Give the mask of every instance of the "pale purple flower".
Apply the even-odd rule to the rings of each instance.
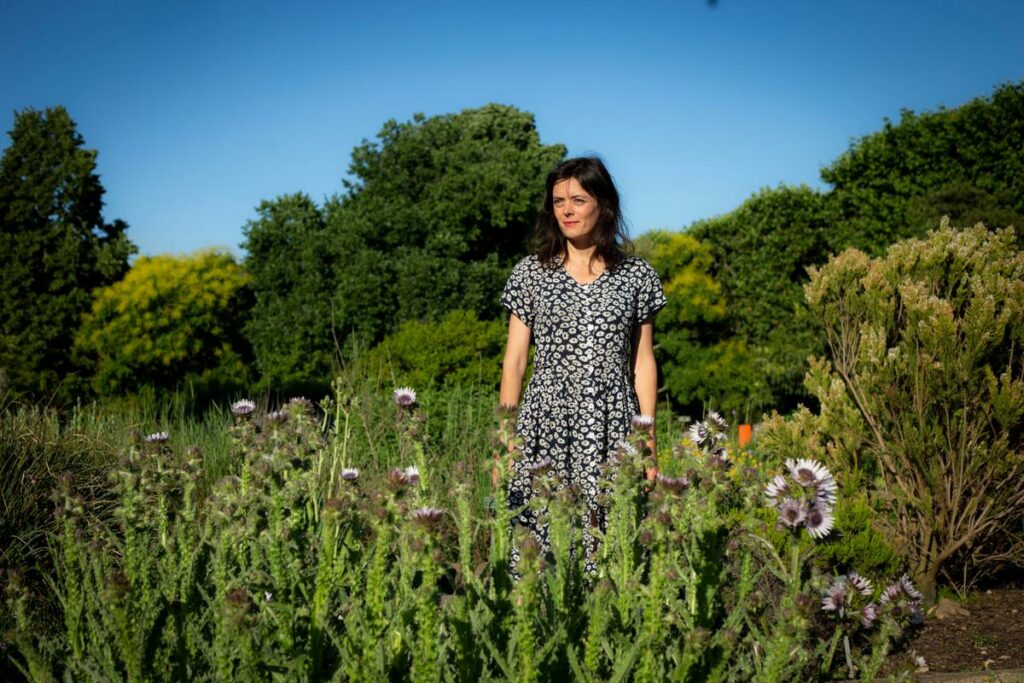
[[[725,432],[728,428],[728,424],[726,421],[718,412],[712,410],[707,413],[706,420],[706,424],[713,427],[720,432]]]
[[[553,465],[553,460],[548,456],[546,456],[536,462],[526,466],[526,468],[531,474],[538,475],[542,474],[550,470]]]
[[[247,417],[255,411],[256,405],[254,402],[248,399],[242,399],[231,404],[231,413],[237,417]]]
[[[144,437],[144,442],[151,444],[162,444],[167,442],[169,438],[169,433],[165,431],[153,433]]]
[[[822,602],[822,610],[827,611],[838,611],[845,607],[848,595],[846,581],[839,580],[834,582],[825,592]]]
[[[870,628],[878,616],[878,607],[873,603],[869,603],[860,609],[860,621],[865,628]]]
[[[918,603],[923,599],[922,595],[916,588],[907,574],[905,573],[900,577],[899,582],[903,591],[911,601]]]
[[[688,435],[690,439],[694,444],[699,446],[703,444],[709,435],[709,432],[706,425],[701,422],[694,422],[690,427],[688,431]]]
[[[879,602],[885,604],[898,602],[905,598],[910,603],[918,603],[922,600],[922,595],[915,587],[907,574],[903,574],[899,579],[884,590]]]
[[[809,508],[806,514],[804,521],[808,533],[813,537],[820,540],[829,534],[833,527],[834,523],[834,517],[829,507],[814,505]]]
[[[411,514],[411,518],[413,522],[429,530],[435,528],[443,518],[444,514],[444,510],[437,508],[425,507],[414,510]]]
[[[765,492],[766,496],[770,498],[773,502],[790,495],[790,489],[789,484],[785,478],[781,475],[776,475],[766,487]]]
[[[647,431],[652,430],[655,424],[655,420],[653,416],[649,415],[638,414],[633,416],[631,420],[631,425],[634,430],[641,431]]]
[[[420,473],[417,467],[413,466],[408,466],[403,473],[406,483],[410,485],[416,485],[420,483]]]
[[[785,498],[779,505],[779,515],[781,523],[791,528],[794,528],[803,522],[806,516],[806,512],[802,503],[792,498]]]
[[[343,468],[341,474],[342,480],[350,482],[355,482],[359,477],[360,472],[359,472],[358,468]]]
[[[417,398],[415,390],[410,387],[399,387],[394,390],[393,394],[393,398],[396,405],[402,408],[409,408],[415,404]]]
[[[815,460],[809,459],[788,459],[785,464],[791,476],[797,483],[806,488],[815,487],[827,479],[831,479],[831,475],[824,465]]]
[[[847,580],[854,589],[864,596],[870,596],[872,592],[872,588],[871,581],[856,572],[852,571],[847,574]]]

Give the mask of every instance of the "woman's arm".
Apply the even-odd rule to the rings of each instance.
[[[515,314],[511,314],[509,319],[508,336],[503,362],[499,398],[499,405],[506,407],[514,407],[518,405],[525,371],[527,365],[531,331]]]
[[[632,368],[635,388],[641,414],[654,417],[656,413],[657,397],[657,367],[653,347],[653,321],[649,320],[643,322],[635,328],[633,338]],[[656,458],[656,442],[653,428],[647,444]],[[657,468],[652,468],[647,471],[647,479],[652,479],[656,476]]]

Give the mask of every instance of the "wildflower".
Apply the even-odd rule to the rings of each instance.
[[[268,591],[264,591],[264,598],[265,602],[269,602],[272,600],[273,596],[272,592]]]
[[[640,414],[641,415],[633,415],[631,422],[632,428],[637,431],[649,431],[654,428],[655,421],[653,416]]]
[[[820,483],[832,477],[825,466],[815,460],[803,459],[798,460],[788,459],[785,464],[793,479],[802,486],[806,488],[815,487]]]
[[[694,444],[699,446],[703,444],[709,435],[709,431],[705,423],[699,422],[695,422],[688,431],[688,435],[690,439]]]
[[[915,587],[907,574],[903,574],[899,580],[899,583],[903,591],[912,602],[920,602],[923,597],[921,593]]]
[[[548,456],[546,456],[535,463],[527,466],[526,468],[531,474],[538,475],[545,473],[553,466],[553,460]]]
[[[162,444],[167,442],[169,438],[169,433],[165,431],[153,433],[144,437],[144,441],[149,444]]]
[[[402,408],[408,408],[412,406],[416,403],[416,391],[409,387],[401,387],[394,390],[393,394],[393,398],[396,405]]]
[[[791,498],[786,498],[779,504],[779,514],[781,523],[793,529],[805,520],[806,514],[804,507],[800,502]]]
[[[707,415],[705,424],[709,424],[715,428],[719,432],[724,432],[728,430],[728,425],[724,418],[717,412],[713,410],[710,410]]]
[[[444,515],[444,510],[437,508],[425,507],[414,510],[411,515],[412,521],[427,530],[431,530],[435,529],[442,519]]]
[[[852,571],[847,574],[847,580],[854,589],[864,596],[870,596],[872,592],[872,588],[870,580],[858,574],[857,572]]]
[[[634,445],[625,440],[621,440],[618,445],[618,450],[620,457],[624,458],[629,457],[635,457],[639,455],[639,452]]]
[[[288,414],[285,410],[277,410],[276,411],[272,411],[266,414],[264,419],[267,424],[279,424],[283,423],[287,420]]]
[[[880,600],[881,604],[896,603],[905,600],[911,603],[917,603],[921,601],[922,595],[914,586],[907,574],[903,574],[899,579],[884,590]]]
[[[315,405],[308,399],[302,396],[290,398],[285,407],[290,410],[294,410],[300,412],[312,413]]]
[[[388,473],[388,484],[394,488],[400,488],[405,486],[409,483],[407,479],[404,471],[398,468],[392,468]]]
[[[836,503],[837,497],[837,486],[834,479],[830,477],[813,487],[816,503],[832,508]]]
[[[669,477],[664,475],[659,472],[656,476],[657,485],[675,493],[678,493],[683,491],[689,487],[690,483],[689,479],[685,476],[679,477]]]
[[[865,628],[869,628],[872,626],[878,615],[878,607],[873,603],[869,603],[860,609],[860,621]]]
[[[359,477],[359,470],[356,468],[343,468],[341,474],[342,480],[350,482],[355,482]]]
[[[809,534],[816,539],[821,539],[828,535],[832,529],[834,524],[834,517],[829,507],[814,505],[809,508],[803,521]]]
[[[420,474],[418,468],[414,466],[408,466],[403,473],[407,484],[412,485],[418,485],[420,482]]]
[[[765,490],[765,494],[774,502],[788,496],[790,492],[789,488],[789,484],[782,475],[776,475],[768,485]]]
[[[836,611],[841,610],[845,607],[847,598],[847,589],[846,582],[842,580],[837,580],[826,590],[822,602],[822,610],[827,611]]]
[[[242,399],[231,404],[231,411],[234,416],[239,417],[247,417],[255,411],[256,406],[254,402],[248,399]]]

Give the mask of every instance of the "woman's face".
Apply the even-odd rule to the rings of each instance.
[[[570,178],[555,183],[552,190],[552,197],[553,209],[562,233],[568,241],[587,240],[592,234],[597,224],[600,212],[596,199],[585,191],[576,179]]]

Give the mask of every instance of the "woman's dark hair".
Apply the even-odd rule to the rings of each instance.
[[[559,182],[574,178],[586,192],[596,199],[600,212],[595,229],[595,250],[591,258],[591,263],[599,257],[610,271],[623,259],[632,246],[626,234],[618,192],[609,173],[601,160],[595,157],[582,157],[564,160],[547,176],[544,202],[538,217],[536,227],[537,255],[540,262],[549,267],[561,265],[567,257],[566,240],[560,229],[553,207],[553,187]]]

